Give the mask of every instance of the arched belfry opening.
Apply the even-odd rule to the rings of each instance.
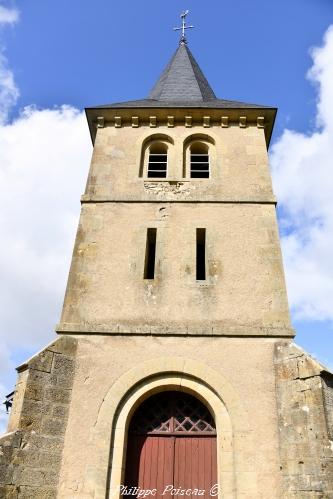
[[[131,488],[135,497],[137,494],[136,488],[147,490],[156,490],[154,497],[169,497],[183,494],[175,492],[176,490],[199,489],[202,497],[210,497],[210,490],[217,482],[217,464],[216,433],[215,420],[205,405],[195,397],[187,393],[177,391],[164,391],[150,397],[140,405],[134,414],[129,424],[126,460],[125,483],[128,493]]]
[[[202,142],[194,142],[190,147],[190,178],[209,178],[209,149],[208,145]]]

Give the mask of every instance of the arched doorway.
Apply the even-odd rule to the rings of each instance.
[[[128,437],[124,495],[138,496],[137,488],[147,491],[153,491],[148,497],[176,497],[184,495],[199,495],[203,497],[212,497],[210,491],[217,481],[217,459],[215,422],[208,409],[197,399],[191,395],[181,392],[167,391],[154,395],[141,404],[132,417],[129,428]],[[187,493],[181,491],[192,491]]]

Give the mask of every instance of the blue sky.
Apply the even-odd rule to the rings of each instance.
[[[83,190],[91,152],[85,119],[81,111],[86,106],[145,97],[177,46],[179,36],[171,29],[180,23],[179,14],[184,7],[190,9],[189,21],[196,26],[188,35],[190,47],[217,95],[223,98],[277,106],[279,110],[271,150],[274,187],[280,201],[279,217],[289,296],[298,343],[333,368],[333,306],[333,272],[330,255],[333,251],[333,209],[329,186],[332,179],[329,163],[333,149],[332,138],[333,100],[330,88],[333,84],[333,71],[330,57],[333,37],[328,30],[333,23],[333,3],[329,0],[281,0],[277,2],[238,0],[231,2],[213,0],[203,3],[196,0],[159,2],[63,0],[0,1],[0,139],[0,180],[3,184],[1,234],[6,233],[7,253],[1,254],[3,276],[0,297],[3,304],[0,363],[0,394],[10,390],[15,382],[14,366],[52,339],[54,326],[59,317],[79,210],[79,196]]]
[[[92,104],[123,100],[145,96],[175,48],[178,35],[172,31],[172,27],[179,24],[178,14],[184,6],[191,8],[190,21],[197,27],[189,33],[190,46],[218,95],[225,98],[277,105],[280,111],[275,136],[286,126],[302,131],[307,130],[314,114],[315,96],[312,87],[304,82],[304,76],[310,65],[309,47],[320,44],[324,33],[333,18],[333,6],[331,0],[284,0],[277,2],[239,0],[234,2],[218,1],[201,2],[190,0],[186,4],[173,0],[156,5],[156,1],[135,2],[131,1],[120,2],[76,0],[66,1],[24,0],[16,4],[21,12],[21,21],[4,35],[7,54],[21,96],[17,103],[18,108],[32,103],[44,107],[68,103],[79,108]]]

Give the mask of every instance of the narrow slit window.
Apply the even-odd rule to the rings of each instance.
[[[148,178],[166,178],[167,174],[167,146],[161,142],[156,144],[152,144],[149,149],[148,170],[147,174]]]
[[[148,228],[147,230],[146,251],[145,260],[144,275],[144,279],[154,279],[155,269],[156,244],[156,240],[157,228]]]
[[[206,229],[202,228],[198,228],[196,231],[196,280],[206,280]]]
[[[209,159],[209,150],[207,145],[202,143],[194,143],[190,149],[190,178],[209,178],[209,172],[210,168]]]

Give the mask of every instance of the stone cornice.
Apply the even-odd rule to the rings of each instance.
[[[94,143],[97,129],[107,126],[118,128],[128,127],[129,128],[148,127],[152,128],[165,127],[183,127],[190,128],[196,126],[200,126],[204,128],[217,127],[227,128],[231,126],[236,126],[242,128],[253,126],[264,129],[267,147],[268,149],[276,114],[276,108],[270,108],[185,108],[163,108],[146,108],[86,108],[86,114],[93,144]]]

